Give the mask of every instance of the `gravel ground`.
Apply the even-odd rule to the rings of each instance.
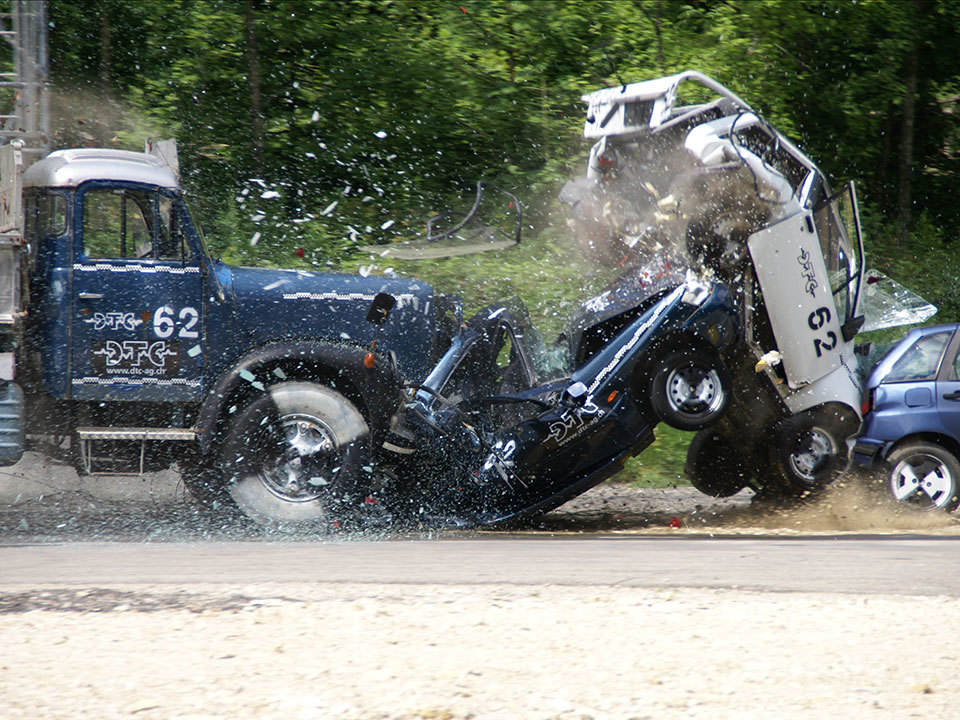
[[[0,640],[4,648],[0,677],[4,718],[190,718],[293,718],[499,720],[560,718],[564,720],[816,718],[956,718],[958,700],[955,640],[947,629],[960,623],[958,598],[744,592],[735,590],[461,586],[285,585],[281,587],[191,587],[174,593],[168,588],[7,588],[0,604]]]
[[[3,584],[0,568],[0,718],[70,718],[218,719],[223,718],[339,718],[359,720],[665,719],[868,718],[955,718],[958,706],[956,642],[948,628],[960,627],[960,598],[608,587],[529,587],[325,584],[74,587]],[[908,512],[849,482],[816,502],[785,506],[754,502],[749,492],[725,500],[708,499],[690,488],[640,490],[605,484],[529,525],[526,532],[768,534],[868,532],[958,533],[956,517]],[[0,542],[217,540],[266,537],[261,530],[213,520],[185,497],[175,475],[164,473],[133,481],[86,477],[32,456],[0,478]]]

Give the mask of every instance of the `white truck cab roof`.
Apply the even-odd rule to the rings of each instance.
[[[178,188],[178,181],[175,172],[159,158],[152,154],[123,150],[99,148],[75,148],[56,151],[29,166],[23,174],[23,187],[75,187],[88,180],[103,180],[136,182],[168,188]]]

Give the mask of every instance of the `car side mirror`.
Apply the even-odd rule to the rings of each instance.
[[[392,294],[380,292],[376,295],[371,303],[366,316],[367,322],[381,327],[386,321],[397,302],[396,298]]]

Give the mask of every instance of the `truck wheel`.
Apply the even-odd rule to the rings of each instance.
[[[742,453],[720,434],[711,429],[698,431],[689,445],[686,459],[685,472],[692,485],[703,494],[714,497],[730,497],[741,491],[750,481],[749,471]]]
[[[925,442],[913,442],[895,449],[886,460],[890,490],[895,500],[908,502],[924,509],[954,511],[960,504],[960,463],[954,455],[939,445]]]
[[[782,489],[791,496],[798,497],[821,491],[834,480],[846,463],[847,454],[844,439],[840,437],[835,425],[828,418],[820,417],[815,413],[805,412],[787,418],[781,422],[776,432],[775,455],[773,466],[777,470]]]
[[[688,431],[704,429],[718,420],[725,410],[729,399],[731,383],[729,374],[719,357],[705,351],[692,349],[675,352],[667,355],[658,363],[650,384],[651,405],[658,419],[675,428]]]
[[[307,382],[287,382],[269,387],[265,393],[246,407],[229,428],[222,450],[222,459],[227,489],[234,502],[245,514],[263,525],[280,530],[322,530],[331,527],[335,521],[349,518],[363,502],[359,479],[368,453],[369,429],[363,415],[346,397],[327,387]]]
[[[226,498],[222,480],[222,474],[212,458],[206,459],[197,457],[191,452],[187,456],[177,459],[177,470],[184,485],[193,498],[206,507],[213,507]]]

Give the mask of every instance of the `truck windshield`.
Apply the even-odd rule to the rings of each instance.
[[[175,199],[175,204],[180,213],[183,226],[192,229],[194,237],[199,244],[201,256],[197,259],[201,269],[208,277],[216,292],[218,297],[223,298],[224,293],[212,261],[212,257],[201,227],[189,210],[188,206],[182,193],[178,193]]]
[[[860,251],[859,232],[854,191],[851,184],[814,208],[813,216],[837,309],[845,318],[851,318],[856,313],[860,279],[862,272],[859,260]]]

